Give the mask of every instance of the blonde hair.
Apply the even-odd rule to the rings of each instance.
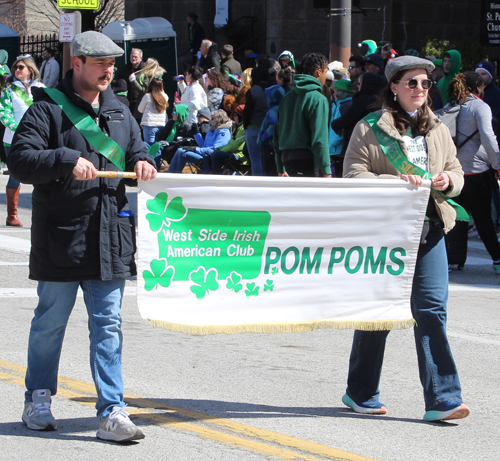
[[[252,82],[251,74],[252,70],[252,68],[248,68],[244,70],[241,76],[241,78],[243,86],[251,86]]]
[[[11,74],[6,80],[7,83],[12,83],[14,79],[15,75],[15,66],[17,66],[19,62],[23,62],[30,71],[31,84],[34,80],[39,79],[39,71],[34,60],[31,56],[22,56],[18,57],[11,67]],[[29,87],[29,85],[25,85],[25,87]]]
[[[148,58],[144,67],[137,71],[133,73],[138,74],[142,74],[147,77],[151,79],[155,78],[161,78],[166,71],[163,67],[161,67],[156,59],[152,58]]]

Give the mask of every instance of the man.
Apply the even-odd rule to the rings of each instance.
[[[351,81],[355,79],[365,71],[364,64],[365,66],[365,60],[363,56],[359,55],[354,55],[349,58],[349,72]]]
[[[380,75],[385,76],[384,71],[385,66],[383,56],[377,53],[373,53],[365,57],[365,68],[366,72]]]
[[[442,58],[443,62],[443,69],[445,75],[437,82],[437,86],[441,94],[443,102],[443,106],[448,103],[448,87],[450,82],[454,79],[456,75],[460,73],[461,63],[461,54],[456,50],[449,50],[444,53]]]
[[[55,88],[59,80],[60,67],[54,56],[54,50],[47,47],[42,52],[43,63],[40,68],[40,80],[49,88]]]
[[[242,71],[241,64],[234,58],[233,51],[233,47],[229,44],[225,44],[222,50],[222,56],[223,58],[221,64],[221,70],[224,75],[227,79],[229,75],[233,75],[237,73],[241,75]]]
[[[315,168],[319,168],[324,177],[331,177],[328,130],[329,116],[329,103],[323,92],[328,70],[326,57],[321,54],[315,53],[310,53],[305,55],[302,61],[302,74],[295,75],[293,79],[293,89],[287,93],[280,103],[273,138],[277,167],[279,176],[315,177]]]
[[[51,398],[57,391],[57,373],[65,329],[76,299],[78,288],[82,289],[89,317],[92,373],[98,396],[96,406],[99,423],[98,438],[118,442],[142,439],[145,434],[130,421],[125,410],[121,361],[122,340],[120,311],[126,278],[137,274],[134,259],[134,219],[126,209],[125,183],[120,179],[97,178],[97,170],[120,170],[122,164],[129,171],[134,170],[140,180],[154,179],[156,171],[140,137],[138,125],[124,105],[118,102],[109,87],[114,72],[115,58],[123,54],[123,50],[105,35],[90,30],[74,37],[70,48],[73,69],[68,71],[56,89],[34,90],[34,101],[16,130],[8,160],[10,173],[19,181],[33,184],[32,245],[30,259],[30,279],[37,280],[39,300],[31,325],[26,380],[25,407],[22,418],[30,430],[56,430],[57,424],[50,410]],[[79,119],[86,121],[87,126],[73,125]],[[101,146],[98,150],[91,143]]]
[[[143,61],[143,50],[136,48],[132,48],[129,62],[118,69],[115,75],[114,80],[118,80],[123,79],[127,84],[127,96],[129,100],[131,112],[133,112],[136,106],[141,102],[137,100],[137,96],[131,90],[131,83],[129,80],[130,75],[135,72],[145,67],[145,63]]]
[[[437,83],[440,79],[444,77],[445,73],[444,74],[443,64],[443,60],[441,59],[434,59],[436,60],[432,61],[435,67],[433,71],[431,71],[431,76],[435,83]]]
[[[475,72],[481,75],[485,85],[484,90],[484,96],[483,100],[490,106],[492,113],[493,117],[495,118],[497,123],[500,122],[500,88],[496,86],[493,80],[494,70],[493,66],[490,62],[486,61],[482,61],[476,66]]]
[[[286,50],[279,55],[278,59],[281,69],[283,69],[287,67],[290,67],[294,69],[296,68],[296,65],[293,54],[290,51]]]
[[[188,30],[188,34],[190,45],[190,50],[192,58],[191,65],[196,65],[198,59],[197,54],[205,35],[203,27],[198,22],[198,16],[195,12],[190,12],[187,16]]]
[[[209,40],[203,40],[200,47],[201,56],[199,65],[203,70],[205,74],[209,69],[214,68],[219,70],[221,66],[221,58],[218,52],[218,48],[216,43]]]
[[[245,57],[244,70],[248,68],[255,68],[257,65],[257,59],[259,59],[259,55],[258,54],[254,52],[253,47],[249,46],[247,46],[244,51]]]

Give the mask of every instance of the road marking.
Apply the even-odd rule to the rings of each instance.
[[[447,334],[449,337],[453,337],[472,341],[480,343],[488,344],[493,345],[500,345],[500,341],[499,340],[495,340],[484,338],[467,335],[457,333],[449,332],[448,330]]]
[[[475,292],[494,291],[498,292],[500,285],[472,284],[474,285],[461,285],[449,284],[449,292]]]
[[[321,459],[355,461],[373,461],[375,460],[330,447],[258,428],[202,413],[131,395],[125,395],[126,402],[136,408],[127,407],[127,412],[136,416],[163,426],[194,433],[206,439],[223,443],[230,446],[254,452],[285,461],[316,461]],[[58,395],[87,406],[95,406],[95,386],[90,384],[63,377],[58,377]],[[26,372],[26,368],[19,365],[0,360],[0,380],[24,387],[24,376]],[[216,429],[209,428],[216,425]]]
[[[0,266],[29,266],[29,262],[16,262],[0,261]]]
[[[0,240],[0,249],[3,249],[15,252],[29,253],[31,249],[31,240],[22,238],[7,236],[9,235],[4,235]]]

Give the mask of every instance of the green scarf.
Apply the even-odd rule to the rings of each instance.
[[[172,142],[175,138],[177,130],[187,118],[189,114],[189,109],[187,105],[181,104],[176,104],[174,108],[177,118],[174,123],[170,132],[166,139],[167,142]],[[157,142],[149,146],[148,153],[153,157],[157,154],[161,146],[161,143]]]
[[[398,141],[384,133],[377,123],[382,116],[374,112],[369,114],[364,118],[368,123],[372,129],[382,150],[392,164],[401,174],[410,175],[418,175],[425,179],[432,179],[432,175],[409,161],[404,155]],[[455,209],[457,215],[456,220],[461,221],[469,221],[469,216],[465,209],[449,198],[445,196],[439,191],[432,189]]]
[[[30,96],[19,87],[13,84],[10,84],[9,86],[15,94],[25,102],[28,107],[30,107],[33,102]]]

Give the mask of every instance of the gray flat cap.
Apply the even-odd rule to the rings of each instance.
[[[421,68],[426,70],[430,73],[436,67],[431,61],[417,57],[413,56],[402,56],[393,59],[389,61],[385,69],[385,74],[388,81],[390,82],[394,75],[400,71],[404,70],[419,69]]]
[[[124,50],[117,45],[107,36],[101,33],[93,31],[87,31],[75,36],[71,43],[70,50],[71,56],[84,56],[94,58],[111,58],[120,56],[124,54]]]

